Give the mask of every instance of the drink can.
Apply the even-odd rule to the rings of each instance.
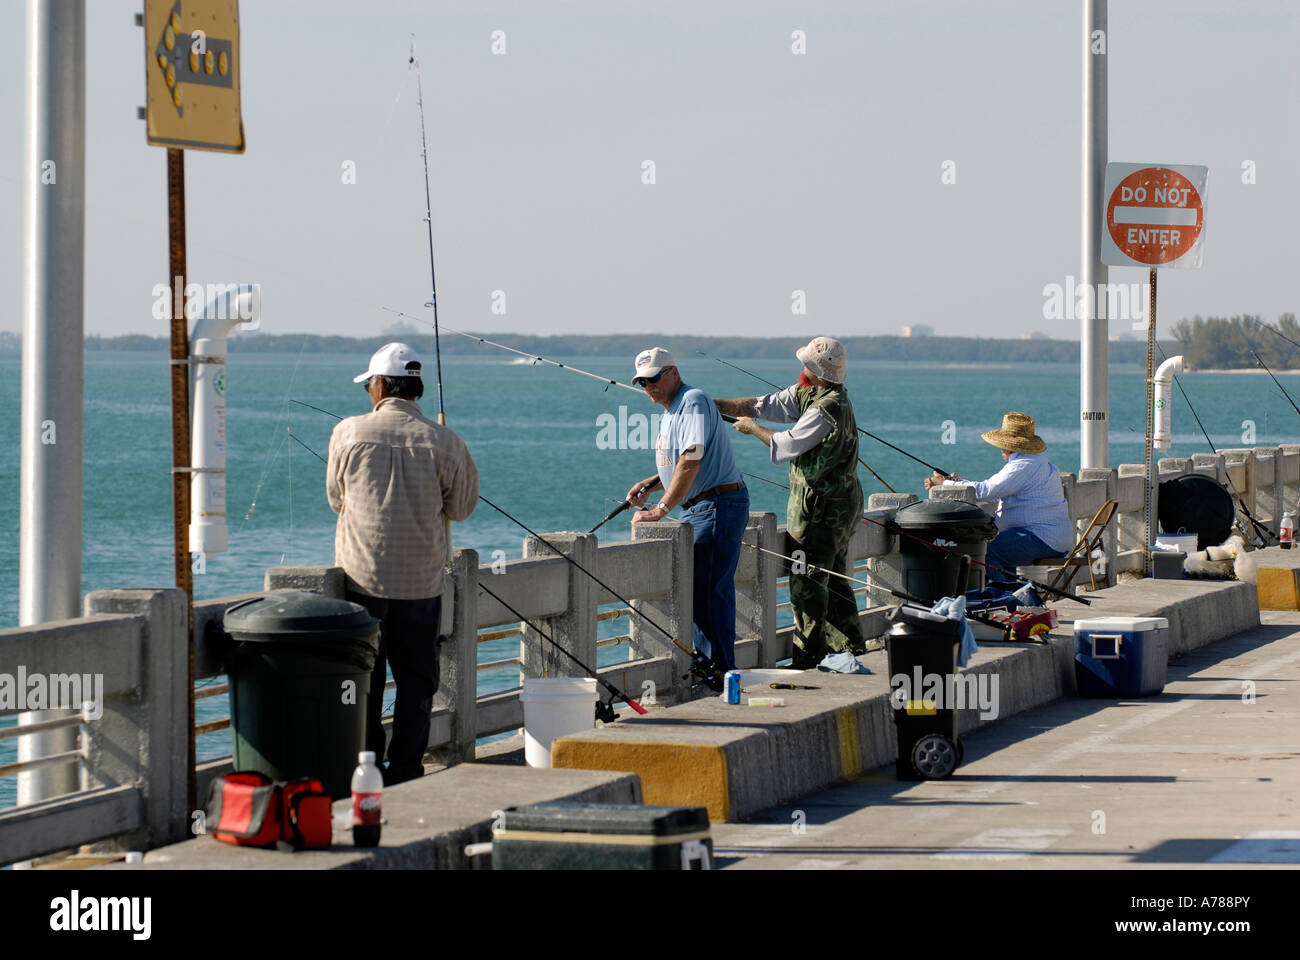
[[[730,670],[724,676],[724,694],[726,702],[730,704],[739,704],[741,701],[741,673],[737,670]]]

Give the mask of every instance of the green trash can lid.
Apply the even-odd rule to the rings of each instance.
[[[965,526],[982,523],[991,519],[986,512],[976,505],[962,500],[935,499],[920,501],[897,510],[895,521],[900,528],[909,529],[917,529],[930,527]]]
[[[364,638],[376,633],[379,622],[361,605],[344,600],[304,591],[284,591],[271,593],[228,607],[222,621],[225,631],[238,641],[292,641],[306,639]]]

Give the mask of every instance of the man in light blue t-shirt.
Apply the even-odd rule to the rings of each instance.
[[[665,491],[658,505],[635,512],[632,523],[660,521],[676,506],[683,505],[681,520],[691,525],[694,536],[694,621],[709,643],[709,656],[718,673],[734,669],[735,617],[734,578],[749,512],[749,497],[732,454],[729,432],[712,400],[701,390],[684,384],[671,354],[664,348],[651,348],[636,356],[633,383],[644,388],[652,401],[665,407],[656,444],[657,473],[640,481],[629,490],[626,498],[638,508],[645,504],[649,490],[659,482]]]

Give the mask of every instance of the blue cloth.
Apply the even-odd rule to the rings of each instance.
[[[966,604],[966,597],[944,597],[934,605],[931,612],[938,614],[947,618],[961,621],[962,627],[962,635],[957,662],[959,667],[966,667],[970,657],[978,648],[968,621],[965,616]]]
[[[694,538],[694,580],[693,584],[694,622],[707,641],[707,648],[696,646],[724,671],[734,669],[735,619],[735,589],[734,580],[749,512],[749,497],[747,489],[743,488],[707,498],[682,513],[682,521],[691,524]]]
[[[1009,574],[1015,574],[1017,566],[1030,563],[1036,559],[1055,556],[1063,556],[1065,551],[1055,550],[1035,534],[1024,528],[1017,528],[1000,532],[989,544],[987,548],[985,562],[991,566],[1003,569]]]
[[[1007,464],[996,474],[984,482],[958,481],[960,485],[973,486],[977,500],[998,500],[997,521],[999,529],[1005,533],[1023,528],[1036,535],[1049,549],[1037,556],[1063,555],[1075,545],[1075,533],[1064,496],[1059,471],[1044,454],[1011,453]]]
[[[1002,582],[992,581],[985,588],[965,592],[967,612],[981,612],[987,610],[1005,610],[1012,613],[1021,606],[1042,606],[1041,601],[1032,584],[1026,583]]]
[[[850,651],[846,650],[838,653],[829,654],[818,664],[817,669],[826,672],[834,672],[848,674],[871,674],[872,672],[857,660]]]
[[[661,419],[656,445],[656,467],[664,490],[668,490],[677,461],[684,451],[693,446],[703,448],[700,469],[683,502],[717,486],[741,482],[742,474],[733,457],[728,426],[724,423],[716,406],[703,391],[683,384]]]

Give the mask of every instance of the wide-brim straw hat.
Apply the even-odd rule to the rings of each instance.
[[[1035,432],[1035,422],[1033,418],[1021,412],[1012,411],[1005,414],[1001,429],[989,431],[981,434],[982,439],[1000,449],[1023,453],[1042,453],[1046,448],[1046,444]]]

